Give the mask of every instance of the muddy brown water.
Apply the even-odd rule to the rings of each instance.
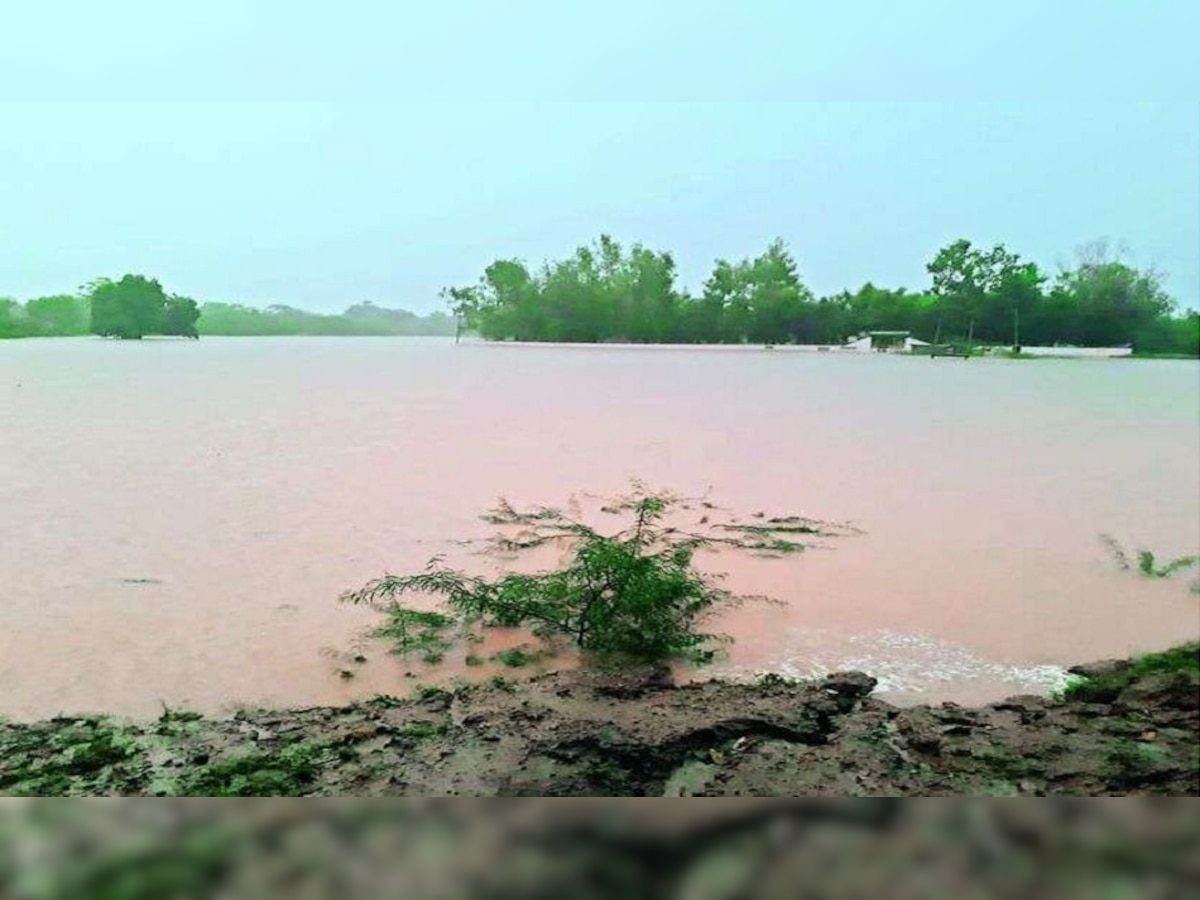
[[[766,670],[798,675],[853,667],[874,673],[888,699],[978,701],[1053,686],[1067,663],[1165,646],[1200,634],[1200,598],[1187,589],[1197,570],[1159,581],[1120,571],[1098,535],[1166,557],[1198,552],[1200,532],[1200,367],[1188,361],[937,360],[724,348],[519,347],[420,339],[244,338],[126,343],[87,339],[0,342],[0,712],[15,719],[86,710],[146,716],[168,703],[218,713],[238,704],[309,705],[393,692],[437,675],[367,644],[365,666],[344,661],[372,614],[334,602],[338,592],[383,572],[412,570],[437,553],[470,562],[453,540],[487,534],[476,516],[502,494],[516,502],[557,503],[580,491],[620,492],[632,477],[710,498],[748,517],[758,510],[854,522],[865,533],[783,561],[722,557],[705,563],[730,573],[729,587],[778,597],[784,604],[740,606],[718,624],[737,641],[713,674],[742,677]],[[467,671],[452,659],[441,675]]]

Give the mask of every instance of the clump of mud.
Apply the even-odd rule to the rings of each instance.
[[[839,673],[806,683],[771,677],[753,685],[715,681],[677,685],[662,671],[607,674],[582,671],[546,674],[525,682],[504,681],[419,690],[410,698],[380,697],[346,707],[248,711],[224,720],[171,710],[154,722],[132,723],[97,717],[70,717],[29,724],[0,723],[0,794],[55,795],[741,796],[987,796],[1200,795],[1200,682],[1194,645],[1180,651],[1189,665],[1170,671],[1142,671],[1125,660],[1077,668],[1081,682],[1064,697],[1020,696],[974,709],[953,704],[900,708],[872,697],[877,680],[860,672]]]

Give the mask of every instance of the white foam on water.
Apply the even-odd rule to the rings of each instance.
[[[751,680],[769,673],[797,679],[819,678],[834,672],[855,670],[870,674],[878,680],[877,694],[924,698],[944,698],[952,686],[967,695],[974,686],[986,693],[994,693],[997,686],[1006,694],[1034,693],[1048,694],[1063,688],[1072,679],[1066,669],[1058,665],[1005,663],[986,659],[968,648],[926,634],[881,630],[849,635],[807,629],[788,644],[794,648],[789,654],[770,661],[766,668],[727,667],[717,666],[713,674],[734,680]]]

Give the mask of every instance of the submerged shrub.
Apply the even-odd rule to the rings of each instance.
[[[1177,572],[1200,566],[1200,555],[1186,555],[1161,563],[1152,551],[1143,549],[1136,553],[1136,568],[1143,576],[1162,579],[1170,577]],[[1116,539],[1109,535],[1101,534],[1101,539],[1121,570],[1126,571],[1135,568],[1124,548]]]
[[[719,577],[700,572],[693,563],[698,550],[723,547],[767,555],[798,552],[806,547],[797,537],[837,535],[839,527],[794,516],[765,518],[753,524],[715,523],[703,515],[696,531],[666,521],[669,513],[692,509],[686,498],[663,492],[653,492],[636,483],[633,493],[601,507],[603,513],[626,516],[627,525],[607,534],[560,510],[544,506],[520,512],[504,500],[483,519],[503,530],[488,543],[492,551],[509,554],[556,543],[566,551],[564,564],[556,570],[534,574],[509,573],[489,580],[450,568],[435,557],[423,573],[401,576],[387,575],[341,597],[344,602],[372,605],[385,613],[386,621],[374,634],[394,640],[396,652],[439,656],[449,646],[453,628],[460,636],[475,637],[486,628],[523,628],[548,642],[565,641],[593,656],[643,662],[677,659],[702,664],[712,659],[725,638],[703,631],[703,623],[716,611],[743,600],[718,585]],[[400,604],[406,593],[441,597],[446,612],[422,612]],[[531,661],[508,651],[495,657],[508,666]]]

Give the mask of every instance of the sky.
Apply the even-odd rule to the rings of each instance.
[[[490,260],[514,257],[539,265],[603,234],[674,253],[683,285],[697,291],[715,259],[756,255],[776,236],[789,243],[809,287],[822,296],[864,284],[924,289],[926,261],[955,238],[1005,246],[1055,273],[1083,243],[1104,237],[1126,248],[1129,261],[1166,272],[1166,288],[1183,306],[1200,307],[1200,76],[1191,41],[1200,31],[1200,3],[1111,0],[966,4],[941,0],[812,2],[485,2],[396,3],[44,1],[4,10],[5,52],[0,60],[0,296],[29,297],[72,290],[93,278],[135,272],[158,277],[168,290],[198,298],[335,311],[365,300],[422,311],[438,308],[440,287],[473,283]]]

